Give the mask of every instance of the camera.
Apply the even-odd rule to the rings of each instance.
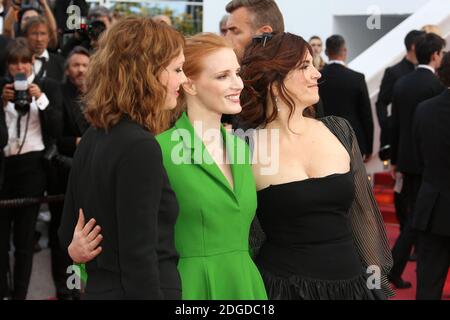
[[[102,21],[98,19],[94,19],[88,22],[87,23],[87,18],[82,17],[84,18],[81,18],[80,28],[78,31],[81,36],[86,39],[93,40],[98,40],[99,36],[106,30],[106,26]]]
[[[15,94],[14,105],[17,112],[20,116],[26,115],[29,112],[30,108],[31,97],[29,96],[28,89],[28,81],[26,75],[23,73],[17,73],[14,78],[14,88]]]
[[[38,10],[40,9],[40,5],[38,1],[34,0],[13,0],[12,3],[17,7],[24,9],[32,8]]]

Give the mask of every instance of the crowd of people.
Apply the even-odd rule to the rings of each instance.
[[[382,132],[380,158],[391,160],[393,176],[402,184],[394,198],[402,231],[391,253],[384,226],[364,165],[373,155],[374,123],[365,76],[346,67],[347,45],[342,35],[332,35],[323,43],[318,35],[307,40],[285,31],[283,15],[274,0],[232,0],[227,4],[218,34],[202,33],[186,38],[173,28],[169,16],[115,18],[105,7],[88,7],[84,1],[57,1],[52,9],[46,0],[38,0],[33,7],[12,3],[4,13],[0,55],[1,88],[0,129],[0,200],[65,194],[64,202],[50,202],[49,245],[51,249],[52,273],[59,299],[283,299],[295,300],[328,299],[386,299],[394,295],[391,284],[399,290],[411,286],[401,276],[414,246],[417,253],[418,299],[440,299],[450,263],[450,195],[449,105],[450,54],[443,52],[446,44],[436,29],[413,30],[405,37],[406,58],[386,70],[375,107]],[[32,266],[36,224],[40,203],[12,208],[0,208],[0,298],[26,299]],[[64,23],[67,18],[66,7],[72,3],[79,5],[88,19],[88,28],[67,36]],[[83,266],[88,279],[83,291],[67,288],[67,267],[75,263]],[[10,270],[9,251],[14,248],[14,267]],[[259,160],[260,150],[268,150],[267,161]],[[372,270],[378,270],[378,280],[371,282]]]

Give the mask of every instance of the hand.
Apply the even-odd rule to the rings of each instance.
[[[37,99],[39,99],[42,94],[41,90],[38,85],[33,83],[33,84],[30,85],[29,90],[29,94]]]
[[[393,179],[396,180],[397,167],[398,166],[394,165],[391,164],[390,172]]]
[[[93,259],[101,253],[102,249],[99,245],[103,238],[104,237],[100,234],[101,228],[100,226],[95,226],[96,222],[95,219],[91,219],[85,226],[85,220],[82,208],[79,212],[79,217],[75,229],[72,241],[68,248],[69,255],[75,263],[87,263]]]
[[[14,85],[12,84],[6,84],[3,89],[2,95],[3,105],[5,108],[6,106],[8,101],[13,101],[15,96],[14,87]]]
[[[76,146],[78,146],[81,140],[81,137],[76,137]]]

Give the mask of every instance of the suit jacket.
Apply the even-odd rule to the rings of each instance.
[[[81,94],[73,84],[68,80],[61,85],[62,92],[63,130],[62,135],[58,141],[58,148],[60,153],[69,157],[73,157],[76,147],[76,141],[77,137],[81,137],[89,127],[89,125],[82,112],[83,108],[82,102],[80,100]]]
[[[416,202],[414,220],[414,226],[418,229],[424,231],[430,231],[435,234],[446,236],[450,236],[450,125],[450,89],[446,89],[440,95],[419,104],[417,111],[414,118],[414,125],[413,132],[417,145],[418,157],[420,162],[423,167],[423,181]]]
[[[392,107],[391,158],[391,163],[397,166],[397,170],[400,172],[419,175],[421,171],[415,148],[415,144],[412,138],[412,127],[414,115],[417,107],[419,103],[438,95],[445,89],[438,79],[429,69],[419,68],[401,79],[395,84]]]
[[[49,60],[44,63],[43,63],[42,67],[39,72],[36,76],[38,79],[43,78],[50,78],[58,82],[58,83],[62,83],[64,76],[64,60],[60,55],[49,52]]]
[[[322,83],[319,87],[319,92],[323,103],[325,116],[333,115],[342,117],[348,120],[355,131],[359,145],[362,154],[371,154],[373,150],[373,123],[370,100],[364,75],[339,64],[329,64],[324,67],[322,71]]]
[[[104,238],[101,245],[103,249],[100,255],[85,265],[89,276],[86,288],[86,293],[99,299],[108,297],[111,292],[116,292],[114,299],[160,299],[166,297],[180,297],[180,281],[177,269],[178,256],[174,243],[174,227],[178,212],[178,205],[163,166],[160,148],[153,135],[126,116],[107,131],[93,128],[88,129],[76,150],[67,188],[62,219],[59,234],[63,249],[70,245],[78,216],[79,208],[83,208],[86,219],[94,218],[101,227]]]
[[[392,103],[393,93],[394,86],[399,79],[415,70],[415,65],[409,61],[404,57],[399,63],[386,69],[381,83],[378,98],[376,104],[376,109],[379,123],[381,130],[381,134],[380,138],[381,142],[381,147],[389,143],[390,129],[392,125],[391,122],[391,117],[388,117],[387,107]]]

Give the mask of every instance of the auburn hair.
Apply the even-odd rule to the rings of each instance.
[[[101,128],[106,130],[113,126],[125,115],[155,134],[159,133],[167,129],[170,123],[170,113],[162,110],[166,96],[166,88],[157,78],[169,63],[183,51],[185,41],[182,35],[174,29],[164,24],[155,23],[151,18],[137,17],[130,16],[119,21],[100,37],[98,50],[91,58],[87,76],[87,91],[84,97],[86,118],[93,127]]]

